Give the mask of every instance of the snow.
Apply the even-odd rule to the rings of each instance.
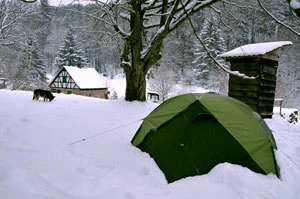
[[[64,68],[65,68],[72,78],[76,83],[80,89],[90,89],[103,88],[107,88],[105,79],[100,76],[97,71],[93,68],[89,68],[85,67],[86,68],[80,68],[72,66],[64,66],[61,70]]]
[[[288,45],[292,45],[292,42],[288,41],[278,41],[276,42],[265,42],[261,43],[249,44],[239,47],[227,52],[220,55],[220,57],[224,58],[235,57],[254,56],[260,55],[264,55],[267,53],[284,46]]]
[[[1,198],[10,199],[121,199],[172,199],[205,198],[281,199],[294,199],[299,198],[300,190],[300,129],[299,123],[291,124],[278,115],[279,109],[274,109],[275,114],[272,119],[265,120],[274,133],[278,148],[276,156],[281,172],[281,180],[272,174],[268,175],[260,175],[240,166],[227,163],[219,164],[206,175],[190,177],[168,184],[165,179],[163,174],[149,155],[132,146],[130,142],[142,121],[141,119],[149,114],[159,104],[150,102],[125,102],[124,97],[124,91],[119,93],[119,100],[106,100],[73,95],[57,94],[53,102],[33,101],[31,92],[19,91],[0,90],[0,188]],[[110,86],[118,92],[124,89],[124,81],[118,78],[110,81]],[[282,109],[287,114],[291,109]]]

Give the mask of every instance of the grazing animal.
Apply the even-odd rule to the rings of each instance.
[[[49,100],[50,102],[56,97],[54,96],[53,95],[50,91],[47,90],[37,89],[35,91],[34,89],[33,98],[32,100],[39,100],[40,97],[43,97],[44,99],[44,101],[48,101]]]

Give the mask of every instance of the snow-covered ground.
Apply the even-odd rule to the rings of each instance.
[[[151,112],[158,104],[150,102],[126,102],[123,97],[124,82],[116,80],[117,84],[122,86],[115,88],[120,98],[116,100],[105,100],[72,95],[56,94],[56,98],[52,102],[32,101],[32,92],[0,90],[0,198],[7,199],[127,199],[184,199],[209,198],[278,199],[298,199],[300,195],[300,125],[289,123],[278,115],[278,108],[273,118],[265,120],[273,131],[279,148],[276,152],[276,156],[281,172],[281,180],[274,175],[260,175],[240,166],[227,163],[218,165],[205,175],[186,178],[168,185],[163,174],[149,155],[132,146],[130,142],[141,123],[141,119]],[[284,109],[285,113],[292,110]]]

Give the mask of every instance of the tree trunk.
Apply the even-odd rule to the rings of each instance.
[[[141,101],[146,101],[146,80],[145,73],[142,71],[137,71],[133,69],[126,71],[126,89],[125,100],[128,101],[132,101],[136,100]]]

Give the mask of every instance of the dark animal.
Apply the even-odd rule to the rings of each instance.
[[[44,99],[44,101],[48,101],[49,100],[50,102],[56,97],[54,96],[53,95],[50,91],[47,90],[37,89],[35,90],[34,91],[33,96],[33,100],[39,100],[40,97],[43,97]]]

